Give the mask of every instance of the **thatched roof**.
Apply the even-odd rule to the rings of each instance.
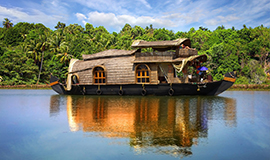
[[[206,62],[207,58],[208,57],[204,54],[200,55],[191,56],[193,57],[188,60],[191,61],[192,61],[196,59],[200,61],[201,62]],[[177,61],[177,58],[174,60]]]
[[[183,44],[187,46],[191,47],[191,43],[189,39],[185,38],[180,38],[175,40],[169,41],[155,41],[149,42],[141,40],[136,40],[132,43],[131,47],[138,48],[150,48],[148,47],[157,48],[161,48],[176,47],[181,46],[179,45]]]
[[[101,58],[94,58],[90,60],[80,60],[76,61],[73,66],[72,71],[69,72],[71,73],[80,72],[88,70],[92,70],[95,66],[105,66],[105,67],[109,65],[110,66],[114,65],[113,66],[118,68],[119,67],[125,68],[125,65],[133,65],[132,61],[134,61],[135,56],[122,56],[108,57],[104,56]]]
[[[128,51],[126,50],[111,49],[109,50],[104,51],[89,55],[82,55],[84,61],[87,60],[97,59],[104,58],[116,57],[129,56],[135,53],[137,51],[135,50]]]
[[[94,59],[87,61],[89,60],[83,61],[85,60],[79,60],[75,62],[71,71],[69,71],[69,74],[73,74],[76,73],[79,77],[80,84],[92,84],[93,82],[93,68],[98,67],[102,67],[105,69],[106,73],[106,79],[107,77],[106,83],[109,84],[133,84],[134,82],[134,77],[135,73],[133,69],[134,64],[131,62],[134,60],[135,56],[118,56],[120,57],[104,58]]]
[[[184,61],[182,60],[189,58],[187,57],[180,57],[173,59],[164,59],[166,58],[160,59],[152,59],[147,57],[145,58],[140,58],[140,59],[138,58],[133,61],[133,63],[178,63]],[[205,62],[207,60],[207,56],[205,55],[194,55],[196,56],[191,56],[193,57],[188,60],[191,61],[192,61],[196,59],[202,62]]]

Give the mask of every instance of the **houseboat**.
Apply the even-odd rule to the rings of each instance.
[[[135,50],[122,50],[112,49],[89,55],[83,55],[83,60],[73,59],[70,62],[66,84],[61,84],[56,76],[51,75],[50,84],[53,90],[60,94],[77,95],[156,95],[164,96],[165,95],[217,95],[223,92],[233,85],[236,79],[236,72],[225,73],[223,81],[212,81],[211,76],[206,74],[206,67],[200,65],[207,61],[207,55],[198,55],[197,49],[191,49],[191,41],[186,38],[176,39],[178,40],[167,41],[157,41],[149,42],[140,40],[136,40],[132,43],[132,47]],[[204,70],[200,70],[200,68],[205,68]]]

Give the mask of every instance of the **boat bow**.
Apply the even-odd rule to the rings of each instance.
[[[66,92],[63,85],[60,83],[58,78],[52,75],[50,77],[50,85],[54,91],[58,93],[59,94],[66,94]]]

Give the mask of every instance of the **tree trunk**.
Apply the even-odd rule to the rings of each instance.
[[[43,60],[44,55],[44,51],[42,51],[42,55],[41,64],[38,77],[37,84],[35,85],[38,85],[39,81],[42,68]]]

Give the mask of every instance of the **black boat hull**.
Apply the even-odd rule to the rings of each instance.
[[[233,72],[226,74],[224,80],[214,82],[200,83],[184,83],[162,84],[164,83],[153,85],[155,84],[136,84],[114,85],[72,85],[71,90],[67,91],[64,85],[59,83],[57,77],[51,76],[51,88],[59,94],[74,95],[132,95],[143,95],[141,96],[150,95],[164,96],[169,95],[169,96],[190,95],[217,95],[223,92],[229,88],[234,84],[235,80],[235,76]]]

